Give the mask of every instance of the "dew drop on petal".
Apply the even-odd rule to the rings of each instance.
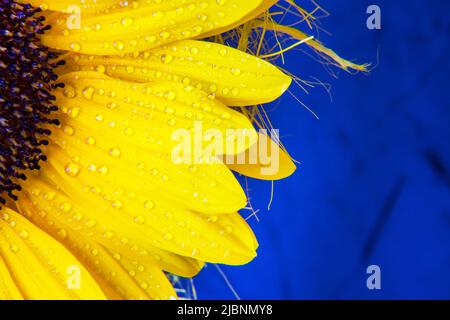
[[[65,171],[67,175],[71,177],[75,177],[79,174],[80,170],[80,166],[79,165],[72,162],[70,163],[68,163],[65,167]]]

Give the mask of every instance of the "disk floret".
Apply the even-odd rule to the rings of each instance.
[[[16,201],[16,192],[21,190],[19,182],[26,179],[26,170],[40,170],[40,161],[47,160],[42,148],[49,143],[46,139],[51,133],[49,127],[59,124],[58,120],[51,118],[50,114],[58,109],[54,104],[55,98],[51,93],[52,88],[63,87],[53,70],[64,62],[56,61],[57,55],[41,44],[38,37],[51,27],[44,24],[45,18],[39,15],[40,9],[26,4],[20,4],[10,0],[0,0],[0,203],[6,203],[6,195]]]

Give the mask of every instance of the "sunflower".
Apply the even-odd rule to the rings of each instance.
[[[231,170],[247,176],[268,180],[282,179],[293,173],[296,167],[286,152],[273,141],[268,140],[269,147],[276,147],[280,156],[280,170],[270,175],[261,175],[263,163],[228,165],[222,162],[176,163],[170,157],[176,142],[170,139],[175,129],[191,130],[199,120],[205,129],[217,130],[227,137],[229,129],[243,129],[250,137],[240,146],[227,150],[227,157],[244,153],[262,137],[255,131],[255,105],[271,102],[284,93],[293,79],[251,50],[240,50],[221,44],[238,32],[241,38],[250,38],[249,29],[289,33],[295,40],[304,41],[307,36],[300,31],[273,23],[267,24],[267,10],[278,2],[273,0],[62,0],[58,1],[38,0],[22,1],[0,0],[0,46],[2,74],[0,78],[0,140],[0,190],[2,206],[0,213],[0,299],[170,299],[178,297],[166,274],[190,277],[196,275],[206,262],[233,265],[243,265],[255,257],[258,244],[252,231],[238,211],[247,205],[247,197]],[[345,69],[360,67],[340,58],[313,40],[309,45]],[[79,20],[79,27],[69,26],[70,19]],[[78,9],[79,16],[75,16],[67,8]]]

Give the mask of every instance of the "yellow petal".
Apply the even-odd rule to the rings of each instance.
[[[32,5],[34,7],[39,7],[43,10],[48,10],[64,12],[73,13],[79,12],[86,13],[94,13],[117,10],[126,7],[128,2],[124,2],[123,0],[60,0],[56,1],[46,0],[19,0],[18,2]]]
[[[239,132],[246,132],[242,143],[237,143],[233,153],[241,152],[256,142],[257,135],[250,122],[244,115],[210,99],[198,89],[190,88],[187,92],[181,84],[160,82],[147,84],[135,84],[111,79],[96,73],[76,73],[63,76],[62,81],[66,82],[65,94],[56,92],[57,105],[61,106],[62,112],[59,117],[63,125],[58,129],[52,128],[53,134],[51,138],[56,145],[65,150],[63,154],[50,159],[51,164],[63,170],[73,158],[79,158],[80,175],[76,178],[86,177],[88,181],[100,180],[106,183],[122,181],[124,187],[140,190],[146,190],[148,201],[155,200],[181,205],[188,203],[191,210],[210,213],[229,213],[237,211],[246,205],[246,197],[238,182],[226,166],[220,163],[203,164],[199,162],[176,163],[171,151],[181,143],[172,139],[173,134],[180,131],[189,133],[196,125],[197,121],[201,121],[198,125],[203,127],[203,132],[199,132],[196,136],[201,135],[211,129],[220,130],[225,138],[239,138]],[[231,136],[227,135],[230,129],[236,129],[238,134]],[[150,194],[160,194],[158,200]],[[60,153],[57,148],[52,148],[55,152]],[[191,142],[193,148],[196,141]]]
[[[218,44],[201,41],[189,40],[184,40],[137,54],[130,54],[123,56],[92,56],[75,54],[67,59],[69,70],[101,70],[111,76],[131,81],[146,82],[157,80],[174,81],[199,88],[208,93],[214,95],[224,103],[231,106],[245,106],[265,103],[273,101],[285,92],[291,83],[291,78],[283,73],[276,67],[269,63],[239,50]]]
[[[13,279],[10,274],[7,266],[3,260],[0,255],[0,300],[22,300],[23,297]]]
[[[39,178],[30,177],[25,186],[26,192],[38,187],[42,196],[33,196],[32,201],[50,216],[55,216],[56,209],[64,203],[69,203],[69,214],[56,215],[67,226],[74,224],[85,234],[93,233],[94,239],[109,249],[113,241],[121,246],[119,239],[126,238],[135,244],[139,244],[149,251],[154,247],[203,261],[243,264],[255,257],[256,242],[251,230],[236,211],[247,205],[245,194],[230,170],[223,163],[195,164],[177,164],[170,158],[170,133],[179,126],[186,128],[193,125],[194,120],[186,117],[186,111],[196,117],[202,115],[204,126],[225,130],[230,127],[247,126],[247,130],[253,130],[247,118],[213,100],[209,100],[203,92],[193,88],[186,92],[181,84],[132,84],[91,73],[78,73],[64,76],[66,94],[55,92],[61,112],[58,117],[61,121],[61,128],[52,128],[51,143],[46,152],[48,163],[43,165]],[[116,233],[114,240],[105,239],[102,235],[107,231]],[[74,210],[79,211],[83,218],[73,222]],[[167,123],[174,116],[177,126],[168,126]],[[126,246],[116,252],[131,250]],[[218,116],[222,119],[220,124],[214,121]],[[111,103],[115,103],[113,110],[107,107]],[[60,188],[59,192],[53,192],[54,186]],[[56,193],[59,201],[52,200]],[[46,185],[39,185],[40,178]],[[175,94],[166,94],[170,89]],[[221,117],[225,109],[227,116]]]
[[[262,14],[276,4],[280,0],[262,0],[257,7],[241,18],[232,24],[222,28],[213,30],[206,33],[196,38],[205,38],[219,34],[235,28],[251,20],[256,18]]]
[[[131,257],[130,252],[155,252],[154,248],[159,248],[176,254],[193,258],[202,261],[237,265],[245,263],[254,258],[257,243],[251,230],[242,218],[237,214],[229,214],[217,216],[194,213],[178,207],[166,205],[145,208],[142,204],[141,192],[135,189],[136,193],[131,200],[127,192],[121,197],[107,190],[107,185],[101,185],[98,190],[89,188],[89,184],[83,181],[76,184],[77,180],[59,181],[54,171],[44,167],[42,171],[48,174],[40,180],[55,179],[61,192],[36,178],[30,178],[25,187],[25,194],[19,198],[19,205],[27,197],[34,206],[36,211],[44,215],[49,224],[55,224],[66,230],[72,228],[88,239],[93,239],[108,249]],[[173,257],[168,257],[159,252],[155,254],[165,263],[160,266],[166,269]],[[121,207],[113,207],[110,202],[112,196],[121,201]],[[170,271],[177,271],[173,266]]]
[[[24,299],[103,299],[104,295],[90,275],[80,264],[62,245],[17,213],[7,208],[3,208],[0,220],[0,264],[4,264],[0,269],[0,273],[5,273],[5,265],[9,271],[10,277],[6,277],[5,284],[10,287],[13,280]],[[10,296],[17,297],[17,291],[13,290]],[[78,277],[79,281],[71,278]]]
[[[266,1],[262,0],[193,0],[189,1],[181,0],[165,0],[163,1],[135,1],[132,5],[122,9],[103,14],[82,14],[81,19],[80,29],[69,28],[65,20],[69,19],[69,14],[60,14],[56,21],[49,21],[53,28],[42,37],[43,43],[52,48],[73,51],[90,54],[105,55],[143,51],[178,40],[205,36],[214,33],[219,33],[242,22],[244,18],[264,11]]]
[[[239,155],[235,156],[228,166],[231,169],[246,176],[262,180],[280,180],[288,177],[294,173],[296,169],[296,167],[291,158],[285,151],[281,149],[277,143],[272,140],[266,135],[262,133],[259,133],[259,143],[254,145],[252,148]],[[243,163],[241,159],[246,160]],[[250,159],[254,159],[251,162]]]
[[[44,214],[38,207],[34,205],[26,195],[19,203],[19,209],[34,223],[65,244],[86,268],[94,278],[105,294],[108,299],[169,299],[176,296],[172,286],[163,272],[161,266],[165,263],[154,258],[157,251],[149,252],[128,250],[132,258],[122,253],[110,251],[102,245],[92,240],[88,234],[84,234],[76,230],[73,225],[62,225],[58,219],[52,219],[57,213]],[[181,264],[183,269],[184,262],[179,258],[176,262]],[[105,232],[103,237],[110,238],[109,233]],[[57,209],[58,211],[64,210],[64,206]],[[168,257],[167,253],[164,258]]]

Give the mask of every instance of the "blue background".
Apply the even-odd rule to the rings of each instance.
[[[250,181],[252,205],[260,210],[259,223],[252,219],[251,224],[260,242],[259,255],[251,264],[241,267],[220,266],[242,299],[375,299],[450,298],[450,159],[449,142],[450,134],[449,77],[450,1],[395,1],[389,0],[363,1],[319,1],[332,15],[320,23],[332,36],[321,33],[320,39],[344,57],[355,58],[359,62],[371,62],[376,65],[369,75],[350,75],[341,71],[338,79],[333,78],[322,66],[300,52],[286,54],[288,70],[309,81],[315,77],[332,85],[332,100],[323,88],[316,87],[307,95],[295,86],[290,89],[320,116],[316,119],[287,94],[279,102],[270,115],[275,127],[280,129],[283,142],[294,158],[302,162],[295,175],[286,180],[275,183],[275,195],[271,210],[267,210],[271,187],[269,182]],[[194,280],[199,299],[234,299],[233,294],[215,267],[210,265]],[[371,4],[380,5],[382,12],[382,29],[374,32],[366,28],[366,9]],[[368,290],[366,286],[366,267],[371,264],[380,265],[382,290]]]

